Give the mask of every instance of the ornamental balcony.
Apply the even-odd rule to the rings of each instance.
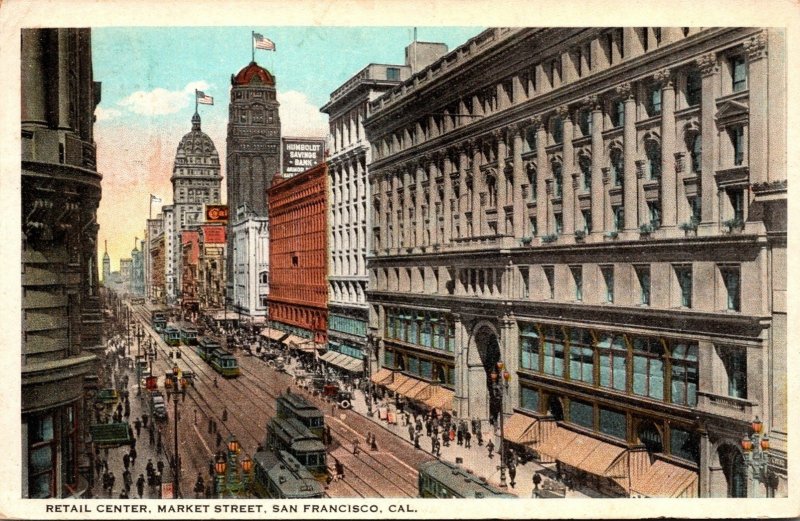
[[[750,422],[757,414],[758,403],[753,401],[729,396],[725,396],[703,391],[698,391],[697,394],[698,401],[697,406],[698,411],[725,417],[744,422]]]

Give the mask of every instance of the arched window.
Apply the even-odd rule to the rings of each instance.
[[[747,497],[747,473],[743,456],[739,448],[732,444],[724,444],[718,448],[718,455],[721,468],[727,483],[727,496],[734,498],[742,498]]]

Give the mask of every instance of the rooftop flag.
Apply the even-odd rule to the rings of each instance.
[[[255,49],[265,50],[276,51],[276,47],[274,42],[260,34],[253,32],[253,44]]]
[[[198,103],[203,104],[209,105],[213,105],[213,97],[207,95],[202,91],[196,91],[196,99]]]

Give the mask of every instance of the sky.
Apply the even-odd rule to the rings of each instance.
[[[153,203],[152,216],[156,217],[162,204],[172,204],[172,192],[170,180],[175,152],[181,139],[191,128],[195,88],[214,98],[214,106],[199,106],[202,129],[215,143],[222,166],[222,189],[225,202],[225,148],[230,78],[252,60],[251,34],[253,30],[276,43],[276,52],[256,50],[255,60],[275,75],[283,136],[326,137],[328,130],[327,115],[318,111],[329,99],[330,94],[369,63],[404,64],[404,49],[413,40],[413,29],[408,27],[100,27],[92,29],[93,72],[95,81],[102,82],[102,99],[96,110],[95,139],[97,145],[98,169],[103,176],[102,198],[98,212],[100,257],[106,240],[113,270],[118,270],[120,258],[130,257],[136,238],[142,239],[149,212],[149,193],[158,196],[163,203]],[[444,43],[452,50],[480,32],[482,27],[417,27],[417,40]]]

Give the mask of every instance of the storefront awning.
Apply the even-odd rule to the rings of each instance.
[[[289,348],[311,353],[316,352],[317,349],[321,349],[323,347],[310,340],[297,336],[298,335],[289,334],[283,341]]]
[[[387,368],[381,368],[378,372],[372,375],[370,379],[374,383],[378,385],[385,385],[391,382],[393,378],[393,371]]]
[[[282,331],[270,328],[266,328],[260,331],[260,336],[270,339],[274,341],[280,341],[284,338],[288,336],[288,334]]]
[[[561,427],[556,427],[551,431],[549,435],[540,442],[535,448],[539,452],[540,456],[544,456],[543,460],[555,461],[561,453],[578,435],[573,431],[568,430]]]
[[[657,459],[646,472],[631,477],[630,491],[632,497],[698,498],[698,474],[691,470]]]
[[[395,374],[392,382],[386,385],[387,388],[393,391],[395,391],[408,381],[409,377],[399,372],[395,373]]]
[[[90,426],[90,431],[93,443],[98,447],[106,447],[111,448],[129,444],[131,440],[129,426],[127,422],[118,423],[96,424]]]
[[[594,475],[605,476],[606,472],[620,455],[625,452],[626,448],[604,442],[586,435],[578,434],[573,440],[560,454],[556,459],[565,464]]]
[[[525,444],[534,441],[534,436],[536,429],[535,425],[538,421],[536,418],[519,413],[514,413],[504,423],[504,438],[512,443]]]
[[[359,373],[363,371],[363,361],[345,354],[332,351],[328,351],[319,357],[321,360],[350,372],[355,372]]]
[[[216,321],[236,320],[240,320],[242,316],[235,312],[231,311],[219,310],[207,314]]]
[[[443,410],[452,410],[452,404],[454,397],[454,392],[441,386],[433,386],[431,390],[431,396],[427,399],[423,401],[432,408]]]
[[[407,381],[397,388],[396,393],[412,400],[423,401],[431,396],[431,385],[426,381],[409,376]]]

